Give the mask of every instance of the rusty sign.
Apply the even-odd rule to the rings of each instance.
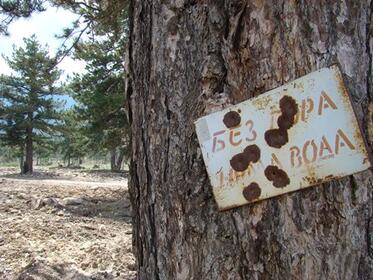
[[[366,147],[354,113],[348,93],[343,82],[342,76],[337,66],[332,66],[312,73],[283,86],[229,108],[198,119],[195,124],[199,141],[216,201],[221,210],[227,209],[297,190],[368,169],[371,165]]]

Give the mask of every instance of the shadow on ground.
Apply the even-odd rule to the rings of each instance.
[[[83,177],[87,176],[105,179],[110,178],[108,179],[123,178],[128,178],[129,172],[125,170],[114,172],[109,171],[111,170],[85,170],[65,169],[66,171],[70,171],[71,174],[68,175],[64,174],[60,174],[63,172],[57,172],[63,170],[60,168],[53,171],[34,171],[33,174],[21,174],[15,170],[9,170],[7,173],[3,174],[0,173],[0,178],[16,179],[39,180],[46,180],[50,179],[61,180],[67,180],[72,179],[78,176]]]
[[[101,273],[97,273],[94,275],[87,275],[77,271],[68,264],[50,265],[44,262],[39,261],[35,261],[27,266],[16,279],[17,280],[62,280],[60,279],[68,280],[107,280],[114,279],[114,277],[111,273],[105,272]],[[123,279],[129,280],[133,280],[136,278],[129,276]]]
[[[117,221],[124,221],[127,223],[131,223],[131,211],[130,202],[124,193],[122,198],[118,200],[102,199],[83,199],[82,203],[72,204],[68,204],[63,206],[64,211],[72,214],[73,215],[84,217],[89,217],[91,218],[96,217],[116,220]]]
[[[18,172],[9,173],[5,174],[0,174],[0,178],[17,179],[37,180],[56,179],[63,179],[65,180],[70,178],[68,177],[61,177],[59,174],[51,172],[47,172],[43,171],[44,172],[35,172],[31,175],[25,174],[21,174]]]
[[[34,171],[33,174],[21,174],[17,168],[10,168],[3,170],[0,174],[0,178],[16,179],[35,180],[46,180],[50,179],[57,180],[69,180],[74,179],[77,177],[88,177],[102,180],[111,179],[125,179],[129,177],[129,172],[125,170],[117,171],[113,172],[109,170],[97,169],[92,169],[88,170],[84,169],[66,168],[50,168],[47,170],[42,170]]]
[[[125,170],[116,171],[112,171],[104,169],[92,169],[90,170],[85,170],[84,172],[91,174],[95,174],[99,175],[103,177],[110,177],[114,174],[116,174],[120,177],[123,177],[128,178],[129,174],[129,171]]]

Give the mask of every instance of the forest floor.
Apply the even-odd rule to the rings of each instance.
[[[101,171],[56,168],[52,169],[36,169],[33,176],[21,176],[18,169],[0,167],[0,280],[40,280],[44,279],[57,280],[83,280],[120,279],[129,280],[135,279],[135,261],[132,251],[132,239],[131,214],[126,174]]]

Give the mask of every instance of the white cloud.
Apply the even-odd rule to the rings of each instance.
[[[12,23],[9,27],[10,36],[0,36],[0,54],[7,56],[11,56],[13,48],[13,45],[18,46],[23,45],[23,38],[29,37],[33,34],[35,34],[42,45],[48,44],[51,55],[53,56],[62,43],[62,41],[55,38],[55,34],[61,34],[63,28],[71,26],[72,22],[78,18],[78,16],[64,9],[52,7],[48,7],[47,11],[40,13],[33,14],[29,19],[20,19]],[[58,66],[64,71],[63,77],[74,72],[82,72],[84,69],[84,61],[75,61],[68,57]],[[1,56],[0,59],[0,73],[10,74],[10,70]]]
[[[62,76],[63,80],[64,79],[68,76],[66,75],[71,75],[74,73],[80,73],[84,72],[85,62],[81,60],[73,60],[72,58],[68,57],[66,57],[59,65],[59,66],[64,72]]]
[[[10,69],[5,61],[6,60],[0,59],[0,74],[9,74],[11,73],[11,69]]]

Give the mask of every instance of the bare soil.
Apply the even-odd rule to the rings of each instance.
[[[127,188],[126,173],[113,173],[101,171],[93,171],[58,169],[40,169],[31,176],[21,176],[16,168],[0,168],[0,280],[7,280],[20,279],[27,280],[49,279],[53,280],[68,279],[76,280],[101,279],[135,279],[135,260],[132,253],[132,239],[131,212]]]

